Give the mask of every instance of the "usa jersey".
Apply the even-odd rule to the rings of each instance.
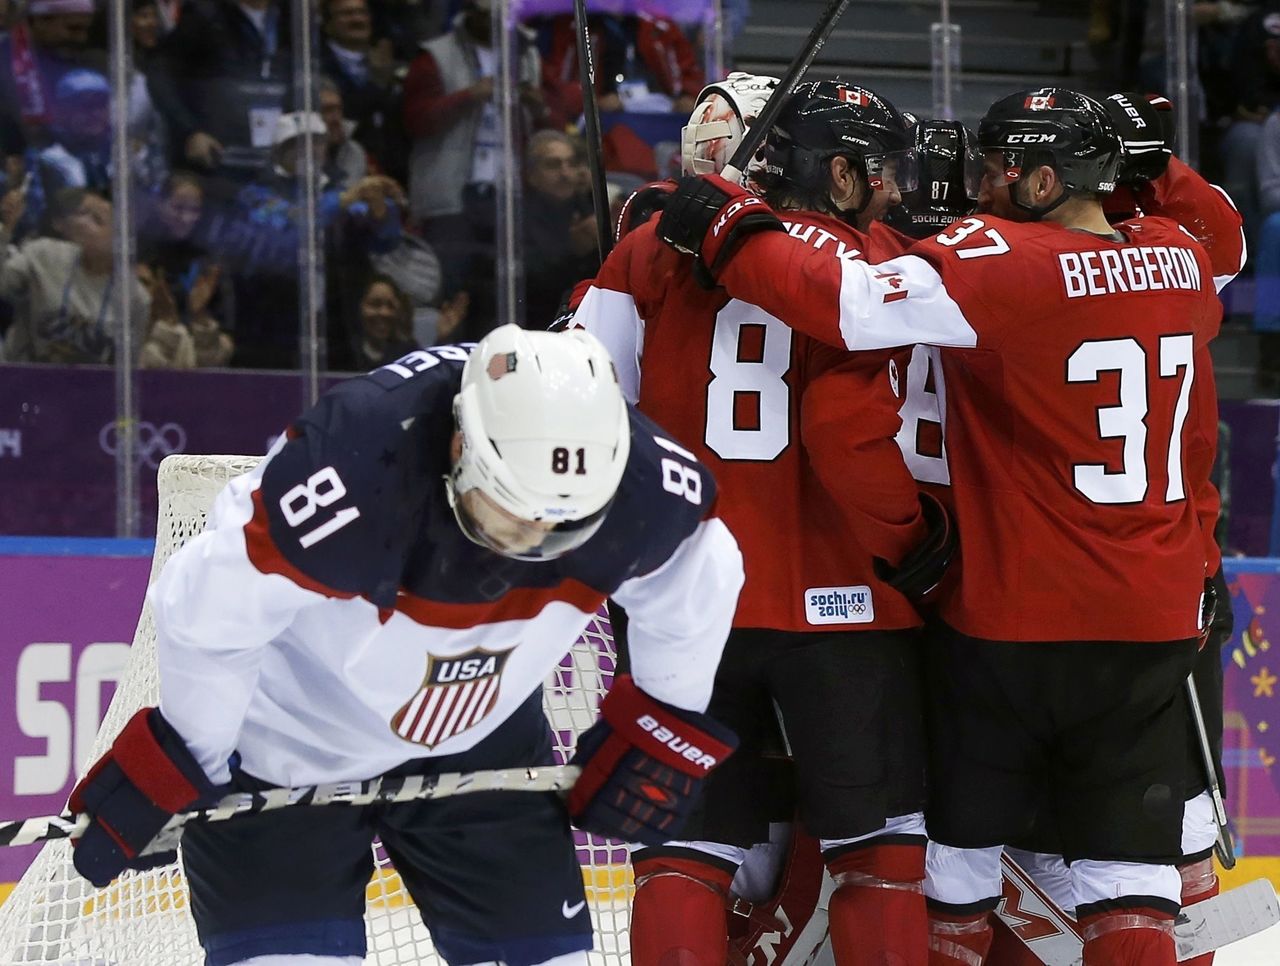
[[[414,758],[458,753],[483,740],[544,681],[608,595],[620,600],[630,613],[633,672],[637,685],[658,699],[698,712],[705,708],[742,579],[741,559],[733,538],[715,513],[716,485],[706,468],[643,415],[631,410],[631,451],[617,495],[601,527],[584,545],[557,559],[537,563],[508,559],[470,542],[460,531],[447,500],[453,401],[470,347],[450,346],[419,352],[334,388],[303,415],[254,471],[231,482],[215,501],[206,531],[173,555],[149,594],[156,622],[162,709],[215,783],[228,779],[228,758],[237,751],[248,774],[283,785],[369,778]]]
[[[1156,217],[1119,224],[1120,241],[1052,225],[971,217],[914,246],[909,255],[872,265],[847,260],[833,266],[779,231],[749,237],[719,279],[730,294],[774,312],[786,308],[791,325],[827,342],[871,351],[912,341],[940,346],[945,387],[946,451],[960,537],[961,574],[938,604],[941,617],[966,635],[995,640],[1173,640],[1196,635],[1206,556],[1188,478],[1189,410],[1199,353],[1217,331],[1221,314],[1208,257],[1202,247],[1175,223]],[[752,270],[762,262],[778,266],[768,276]]]
[[[733,625],[794,631],[896,629],[919,625],[920,619],[906,599],[875,576],[873,554],[895,563],[925,537],[916,488],[895,442],[908,351],[849,354],[791,330],[786,305],[765,312],[758,304],[699,287],[683,258],[657,239],[653,222],[630,231],[607,260],[576,311],[575,322],[599,337],[614,357],[625,392],[709,466],[720,482],[720,511],[742,547],[747,577]],[[831,266],[864,257],[871,240],[832,218],[812,213],[786,212],[793,239]],[[775,266],[758,264],[755,270],[772,275]]]

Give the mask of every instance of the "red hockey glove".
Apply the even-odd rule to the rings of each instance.
[[[759,230],[784,230],[782,222],[763,200],[748,190],[715,174],[682,178],[664,208],[656,230],[660,240],[682,252],[695,255],[702,272],[701,282],[713,284],[723,264],[745,237]]]
[[[896,568],[881,558],[874,558],[874,566],[878,577],[910,599],[918,601],[936,588],[956,552],[959,538],[950,515],[944,506],[930,494],[920,493],[919,498],[924,519],[928,529],[925,539],[908,553]]]
[[[1124,92],[1111,95],[1103,101],[1122,145],[1122,159],[1117,179],[1119,183],[1130,184],[1151,181],[1161,176],[1167,168],[1175,136],[1175,119],[1171,102],[1161,95]]]
[[[568,796],[568,809],[575,825],[586,832],[652,845],[676,838],[690,813],[708,773],[723,762],[737,746],[737,736],[704,714],[672,707],[649,696],[636,687],[630,675],[619,675],[601,705],[601,718],[581,735],[571,763],[582,767],[582,773]]]
[[[108,885],[124,868],[144,869],[175,862],[176,852],[170,851],[138,857],[173,814],[187,810],[203,799],[211,798],[216,791],[178,733],[167,723],[156,708],[143,708],[131,718],[109,750],[76,786],[68,802],[71,812],[90,815],[93,823],[74,844],[73,861],[78,872],[99,888]]]

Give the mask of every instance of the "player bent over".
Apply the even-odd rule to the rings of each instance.
[[[1207,559],[1187,462],[1196,429],[1187,420],[1199,352],[1216,333],[1221,315],[1208,254],[1177,223],[1156,216],[1109,225],[1100,202],[1114,187],[1121,152],[1115,130],[1102,105],[1069,89],[1050,88],[1017,93],[994,104],[978,129],[986,164],[977,215],[913,246],[907,255],[880,264],[830,263],[783,230],[764,230],[766,212],[751,204],[754,230],[735,244],[735,221],[744,217],[741,190],[709,177],[682,186],[669,202],[657,232],[678,249],[715,254],[714,276],[731,296],[786,315],[791,325],[830,343],[874,351],[911,341],[939,346],[946,393],[947,444],[962,563],[958,581],[942,589],[937,611],[948,632],[928,649],[926,694],[930,756],[929,836],[943,846],[929,864],[936,900],[950,910],[931,924],[934,964],[980,962],[991,939],[987,916],[1000,893],[1000,849],[1025,834],[1042,799],[1051,802],[1085,935],[1085,964],[1171,964],[1176,961],[1172,927],[1179,900],[1187,709],[1183,684],[1195,660]],[[788,267],[769,276],[752,269],[764,262]]]
[[[642,410],[674,430],[721,479],[721,511],[743,548],[746,580],[708,711],[740,734],[743,747],[711,781],[686,838],[633,855],[637,886],[631,925],[631,952],[636,966],[676,962],[721,966],[727,956],[725,907],[731,881],[750,846],[767,839],[769,822],[798,818],[819,841],[837,887],[828,907],[833,949],[838,964],[897,962],[923,966],[927,956],[927,925],[921,882],[924,870],[922,729],[915,631],[921,621],[911,601],[936,583],[955,545],[949,520],[935,500],[922,505],[895,439],[908,351],[849,354],[792,331],[786,311],[767,311],[702,284],[705,274],[658,240],[653,221],[630,230],[610,256],[577,310],[576,323],[603,334]],[[912,136],[900,113],[871,90],[823,81],[802,86],[784,110],[764,152],[759,181],[785,210],[791,234],[835,265],[863,257],[884,229],[876,222],[910,184]],[[777,716],[794,760],[794,778],[769,758]],[[773,263],[755,269],[772,275]]]
[[[224,787],[245,789],[551,763],[551,734],[541,708],[541,685],[608,594],[630,608],[633,676],[617,678],[596,724],[582,735],[575,760],[584,769],[565,806],[555,794],[488,792],[409,805],[293,808],[187,829],[182,852],[200,938],[209,964],[361,963],[365,954],[364,900],[374,835],[381,839],[447,963],[584,963],[593,939],[568,820],[594,833],[658,842],[676,834],[706,775],[731,753],[735,737],[703,714],[742,579],[741,556],[717,512],[714,479],[695,458],[624,401],[608,354],[589,333],[538,333],[507,325],[471,346],[426,349],[336,387],[296,421],[259,467],[229,484],[212,507],[208,529],[171,558],[151,592],[159,651],[161,705],[139,713],[73,793],[71,806],[94,820],[75,850],[76,869],[99,886],[130,866],[167,817]]]

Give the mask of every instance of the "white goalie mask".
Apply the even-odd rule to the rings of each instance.
[[[682,174],[719,174],[729,161],[740,140],[763,108],[770,94],[779,82],[777,78],[743,72],[731,72],[726,79],[703,89],[687,124],[683,127],[681,135],[681,158]],[[753,158],[745,170],[748,177],[758,164]]]
[[[524,560],[551,560],[583,544],[598,530],[618,489],[629,456],[630,424],[628,412],[609,353],[595,337],[581,329],[558,332],[528,331],[508,323],[482,338],[464,366],[460,391],[454,399],[454,420],[462,445],[446,481],[449,500],[460,527],[470,540],[506,556]]]

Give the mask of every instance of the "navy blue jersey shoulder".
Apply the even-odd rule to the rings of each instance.
[[[402,571],[420,528],[431,488],[438,485],[448,469],[448,445],[452,430],[452,405],[471,346],[444,346],[412,353],[397,362],[338,384],[292,424],[289,440],[266,467],[260,492],[273,546],[290,565],[310,580],[337,594],[364,596],[382,606],[393,606]]]
[[[624,580],[659,569],[712,511],[716,496],[716,485],[710,471],[647,416],[630,406],[631,446],[628,463],[615,500],[599,532],[579,550],[574,563],[587,571],[614,572],[611,561],[626,562],[626,569],[611,578],[610,593]]]

